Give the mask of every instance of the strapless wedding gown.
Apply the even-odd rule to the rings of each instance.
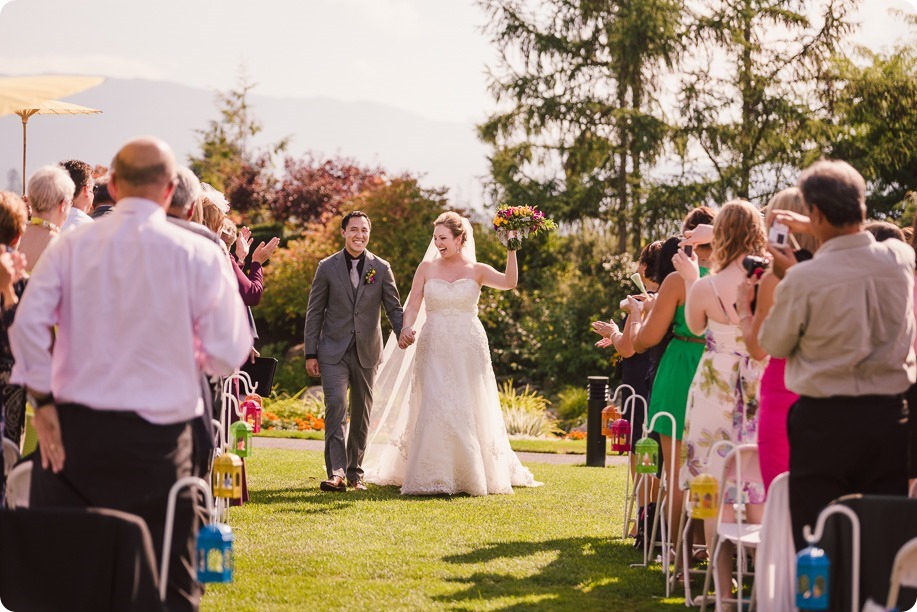
[[[466,278],[451,282],[436,278],[425,282],[424,295],[427,318],[418,336],[408,403],[409,414],[402,421],[401,431],[393,431],[380,464],[367,471],[366,479],[377,484],[400,485],[402,495],[419,495],[466,493],[472,495],[513,494],[513,486],[539,486],[529,469],[524,467],[510,447],[504,423],[485,330],[477,316],[480,287],[475,280]]]

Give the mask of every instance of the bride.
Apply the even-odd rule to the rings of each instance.
[[[404,495],[454,494],[463,492],[471,495],[512,494],[514,486],[540,486],[511,449],[505,429],[486,334],[476,312],[482,285],[505,290],[515,288],[519,274],[515,251],[508,251],[505,273],[476,261],[470,223],[455,212],[447,212],[436,218],[432,243],[416,272],[404,313],[404,329],[397,347],[407,350],[397,352],[394,334],[388,341],[374,392],[374,411],[364,468],[367,482],[384,485],[399,485]]]

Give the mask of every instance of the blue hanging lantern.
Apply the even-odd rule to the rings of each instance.
[[[208,524],[199,530],[196,547],[197,573],[198,581],[202,583],[227,583],[233,581],[233,536],[231,528],[227,525],[221,524]]]
[[[823,550],[814,546],[810,546],[797,553],[797,581],[796,605],[799,609],[810,610],[827,610],[829,606],[829,584],[830,562]]]

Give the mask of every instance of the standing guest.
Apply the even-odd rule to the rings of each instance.
[[[307,374],[313,378],[321,376],[326,405],[325,462],[327,477],[319,486],[324,491],[345,492],[348,485],[357,490],[365,490],[363,462],[369,432],[373,385],[383,348],[380,314],[383,308],[397,338],[402,338],[403,310],[390,264],[367,250],[371,229],[370,218],[360,210],[346,213],[341,222],[341,233],[345,246],[341,251],[319,262],[309,294],[304,334]],[[345,444],[345,430],[349,389],[350,424]]]
[[[27,208],[19,196],[11,192],[0,192],[0,256],[0,433],[20,447],[25,411],[25,396],[21,386],[8,383],[14,361],[8,338],[8,331],[14,319],[18,302],[25,288],[25,280],[22,278],[25,270],[25,262],[23,256],[16,249],[27,223]],[[2,498],[3,486],[0,482],[0,498]]]
[[[23,235],[19,248],[26,260],[27,272],[31,272],[44,251],[60,234],[62,225],[67,218],[75,189],[75,184],[66,171],[58,166],[43,166],[29,178],[27,191],[28,203],[31,209],[31,219]]]
[[[788,249],[770,246],[778,276],[787,273],[776,289],[773,308],[758,333],[761,346],[772,356],[786,359],[786,387],[800,396],[789,413],[790,470],[789,483],[791,517],[796,548],[804,548],[803,525],[813,525],[823,507],[836,498],[851,493],[907,495],[907,442],[904,394],[915,381],[914,250],[896,239],[878,243],[863,227],[865,216],[865,180],[853,167],[842,161],[819,161],[803,172],[798,182],[809,217],[779,211],[776,217],[793,231],[811,233],[822,244],[812,260],[794,265]],[[862,415],[868,415],[869,427],[862,427]]]
[[[108,190],[109,177],[106,175],[96,179],[93,189],[93,208],[90,216],[94,221],[111,213],[114,209],[115,203]]]
[[[766,240],[760,212],[747,201],[732,201],[723,205],[718,212],[713,229],[713,273],[702,279],[695,259],[680,251],[672,260],[683,279],[687,296],[685,312],[686,324],[693,334],[706,334],[706,346],[690,386],[687,401],[679,485],[682,490],[688,490],[692,478],[702,472],[720,474],[722,465],[719,456],[710,453],[711,446],[722,439],[736,444],[757,443],[757,416],[760,382],[765,363],[752,359],[745,345],[739,325],[739,316],[734,306],[739,283],[745,276],[743,261],[746,256],[761,256],[765,251]],[[758,522],[765,493],[763,484],[748,482],[744,491],[747,501],[759,507],[747,506],[749,522]],[[730,584],[729,554],[720,557],[716,571],[718,592],[722,585]],[[707,518],[704,522],[708,545],[708,553],[712,553],[716,520]],[[741,493],[727,489],[725,497],[728,504],[735,503]],[[732,509],[730,505],[722,510],[725,520],[732,521]]]
[[[92,174],[92,168],[88,163],[77,160],[68,160],[60,163],[61,167],[68,172],[75,185],[72,203],[68,216],[61,229],[65,231],[72,228],[91,223],[94,221],[88,213],[92,208],[94,197],[94,180]]]
[[[761,380],[760,401],[758,416],[758,435],[759,461],[766,492],[774,478],[789,469],[789,444],[786,425],[789,409],[799,396],[785,387],[785,359],[771,357],[768,362]],[[754,359],[763,360],[768,355],[758,342],[758,333],[773,304],[775,289],[780,281],[772,270],[767,270],[758,282],[753,275],[740,282],[736,306],[739,315],[743,338],[749,353]],[[777,210],[786,210],[799,213],[805,212],[801,193],[798,188],[792,187],[781,191],[775,195],[764,209],[771,219]],[[811,235],[798,233],[793,236],[801,250],[806,252],[808,257],[817,250],[817,242]]]
[[[882,242],[889,239],[897,239],[906,242],[904,232],[897,225],[883,221],[874,221],[866,224],[864,229],[873,235],[877,242]]]
[[[170,147],[156,138],[138,138],[127,143],[115,156],[110,187],[119,204],[109,220],[66,234],[46,252],[33,274],[9,335],[16,360],[12,381],[28,386],[42,461],[33,468],[31,505],[36,508],[101,507],[130,512],[143,518],[150,530],[157,557],[161,557],[167,498],[172,484],[192,472],[190,421],[202,413],[198,370],[226,376],[243,362],[252,343],[235,280],[216,245],[168,222],[165,215],[175,188],[176,164]],[[195,536],[193,507],[186,490],[176,510],[168,581],[167,602],[168,610],[197,610],[200,596],[192,560]],[[53,349],[50,335],[58,327]]]

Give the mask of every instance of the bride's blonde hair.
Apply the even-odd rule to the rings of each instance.
[[[467,239],[466,231],[460,215],[452,210],[441,214],[434,222],[434,228],[440,225],[444,225],[454,237],[461,237],[463,246]]]

